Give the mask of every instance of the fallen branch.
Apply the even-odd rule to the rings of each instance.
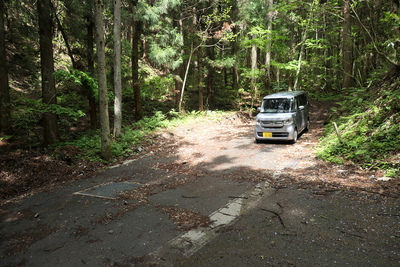
[[[364,237],[360,235],[347,232],[343,230],[340,230],[340,232],[342,232],[344,234],[360,238],[364,239]]]
[[[273,214],[277,217],[278,217],[279,220],[281,224],[285,229],[286,227],[279,213],[266,209],[261,209],[268,212],[269,212]]]
[[[342,143],[342,140],[341,135],[338,129],[338,127],[336,123],[337,122],[333,122],[334,128],[336,133],[338,137],[339,142]]]

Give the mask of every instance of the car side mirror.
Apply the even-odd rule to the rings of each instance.
[[[305,107],[303,106],[299,106],[299,110],[304,110]]]
[[[261,107],[257,107],[257,112],[260,112],[261,111]]]

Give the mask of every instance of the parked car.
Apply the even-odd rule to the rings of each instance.
[[[299,133],[308,130],[310,127],[310,120],[309,111],[310,105],[306,93],[302,91],[289,91],[285,92],[281,92],[272,94],[264,97],[262,101],[261,107],[258,108],[259,113],[256,117],[256,124],[254,129],[256,142],[264,140],[285,140],[293,142],[291,143],[296,143],[298,138]]]

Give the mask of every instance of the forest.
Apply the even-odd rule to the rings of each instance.
[[[105,161],[132,152],[132,145],[141,141],[150,131],[167,125],[174,118],[204,114],[208,111],[231,111],[252,113],[259,104],[261,97],[274,92],[290,90],[305,90],[312,100],[332,105],[332,109],[327,119],[325,133],[317,153],[320,158],[337,163],[353,162],[369,169],[377,168],[385,170],[388,176],[398,177],[400,165],[399,145],[400,123],[400,31],[399,0],[128,0],[0,0],[0,148],[8,146],[17,149],[56,151],[65,146],[72,146],[84,151],[81,156]],[[336,131],[332,122],[338,125],[340,133]]]

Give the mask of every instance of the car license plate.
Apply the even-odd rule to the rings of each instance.
[[[263,132],[263,137],[272,137],[272,133],[270,132]]]

